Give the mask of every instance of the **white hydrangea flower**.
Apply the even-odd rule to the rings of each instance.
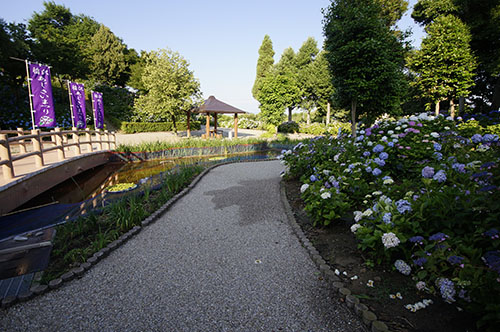
[[[303,184],[300,189],[300,192],[303,193],[309,188],[309,184]]]
[[[390,248],[398,246],[400,243],[400,241],[396,234],[390,232],[388,233],[384,233],[381,238],[385,248]]]
[[[337,162],[338,162],[338,160],[340,156],[340,154],[336,154],[334,157],[334,161]]]
[[[367,142],[367,146],[372,146],[373,144],[373,142],[369,141]]]
[[[411,272],[411,268],[407,263],[400,259],[399,259],[395,261],[394,265],[398,271],[404,275],[408,276]]]
[[[363,215],[361,211],[355,211],[353,212],[354,216],[354,220],[357,222],[359,222],[362,218]]]
[[[412,121],[418,121],[418,117],[414,115],[413,115],[411,116],[410,116],[409,120]]]
[[[380,191],[376,191],[372,193],[372,195],[377,196],[383,195],[382,194],[382,192]]]
[[[387,133],[387,134],[392,136],[394,133],[394,131],[393,130],[389,130]]]
[[[331,193],[326,191],[322,193],[321,196],[322,199],[326,199],[331,198]]]
[[[353,224],[350,228],[350,229],[352,233],[356,233],[358,229],[362,227],[360,224],[356,223],[357,224]]]
[[[330,172],[330,170],[323,170],[323,174],[326,176],[329,176]]]
[[[389,185],[394,183],[394,180],[391,178],[384,180],[383,183],[385,185]]]
[[[365,217],[368,217],[372,215],[373,213],[374,212],[370,209],[368,209],[364,211],[362,215]]]
[[[436,138],[440,137],[439,133],[435,132],[431,132],[430,135],[431,136],[434,138]]]

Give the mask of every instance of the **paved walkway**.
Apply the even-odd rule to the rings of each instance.
[[[318,278],[319,272],[289,227],[279,196],[279,174],[282,168],[278,161],[232,164],[214,168],[185,196],[178,201],[159,219],[95,266],[80,279],[69,282],[61,288],[0,312],[0,330],[6,331],[257,331],[366,331],[359,319],[343,304],[331,298],[325,282]]]

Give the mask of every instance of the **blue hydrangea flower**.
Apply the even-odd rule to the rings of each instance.
[[[441,151],[442,147],[441,144],[437,143],[434,143],[434,150],[437,151]]]
[[[465,173],[465,164],[459,163],[453,163],[452,165],[452,169],[453,169],[458,172],[461,173]]]
[[[498,250],[496,251],[492,251],[486,252],[483,258],[484,261],[489,268],[496,272],[500,275],[500,251]]]
[[[372,168],[369,166],[365,168],[365,171],[369,173],[370,173],[372,172]]]
[[[365,151],[363,154],[364,157],[367,157],[371,155],[372,154],[368,151]]]
[[[441,160],[443,157],[442,153],[438,152],[434,152],[433,155],[433,157],[437,160]]]
[[[382,219],[384,223],[389,224],[391,223],[392,214],[389,212],[387,213],[385,213]]]
[[[387,145],[392,148],[393,146],[394,148],[394,142],[388,142]]]
[[[372,171],[372,174],[375,176],[379,176],[382,172],[380,169],[376,168]]]
[[[359,135],[356,139],[357,142],[361,141],[365,138],[364,137],[363,135]]]
[[[444,170],[439,170],[435,175],[434,173],[433,180],[434,180],[440,183],[445,182],[447,179],[446,174]]]
[[[421,236],[414,236],[409,239],[410,242],[415,243],[423,244],[423,242],[424,238]]]
[[[453,281],[450,280],[446,278],[443,278],[439,280],[438,284],[442,298],[447,302],[450,303],[455,301],[454,297],[456,293]]]
[[[310,177],[310,181],[313,182],[319,181],[318,180],[318,179],[315,175],[311,175]]]
[[[485,143],[494,142],[498,141],[498,136],[493,134],[485,134],[482,138],[482,142]]]
[[[378,144],[371,150],[375,153],[379,153],[383,151],[384,150],[384,146],[380,144]]]
[[[377,157],[377,158],[374,159],[374,161],[377,165],[381,167],[385,166],[386,162],[383,160]]]
[[[379,154],[379,158],[382,160],[384,160],[388,159],[389,156],[388,153],[384,152],[382,152]]]
[[[476,143],[481,143],[482,141],[482,136],[480,134],[476,134],[471,137],[472,142],[478,144]]]
[[[497,229],[493,228],[492,228],[487,231],[483,233],[484,235],[493,239],[493,238],[498,237],[499,231]]]
[[[407,212],[412,212],[411,203],[406,200],[402,199],[401,199],[395,202],[397,209],[400,214],[403,214]]]
[[[431,166],[427,166],[422,169],[422,177],[427,178],[432,178],[434,175],[434,168],[430,167]]]
[[[327,181],[324,183],[324,187],[327,189],[330,189],[331,188],[331,184]]]

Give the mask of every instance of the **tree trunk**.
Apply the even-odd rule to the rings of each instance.
[[[191,137],[191,133],[190,118],[191,113],[189,110],[187,113],[187,137],[189,138]]]
[[[331,112],[330,109],[330,102],[327,103],[327,108],[326,123],[327,127],[330,123]]]
[[[493,94],[492,99],[492,106],[491,104],[492,110],[498,110],[500,107],[500,77],[499,77],[494,86]]]
[[[440,111],[440,101],[438,101],[440,100],[436,101],[435,108],[435,115],[438,116]]]
[[[451,98],[450,101],[450,115],[453,120],[455,117],[455,104],[453,98]]]
[[[177,135],[177,131],[176,122],[175,116],[172,115],[172,119],[173,127],[175,135]]]
[[[307,113],[307,117],[306,124],[309,125],[310,125],[310,111],[308,108]]]
[[[457,115],[463,114],[465,110],[465,97],[459,97],[459,111]]]
[[[292,109],[290,106],[288,109],[288,121],[291,122],[292,120]]]
[[[355,99],[352,100],[351,111],[351,117],[352,123],[351,127],[352,135],[355,139],[356,137],[356,114],[357,100]]]

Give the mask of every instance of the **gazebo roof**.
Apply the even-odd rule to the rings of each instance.
[[[203,105],[193,111],[193,112],[198,113],[237,113],[241,114],[246,112],[242,110],[221,101],[217,99],[213,96],[210,96],[204,103]]]

